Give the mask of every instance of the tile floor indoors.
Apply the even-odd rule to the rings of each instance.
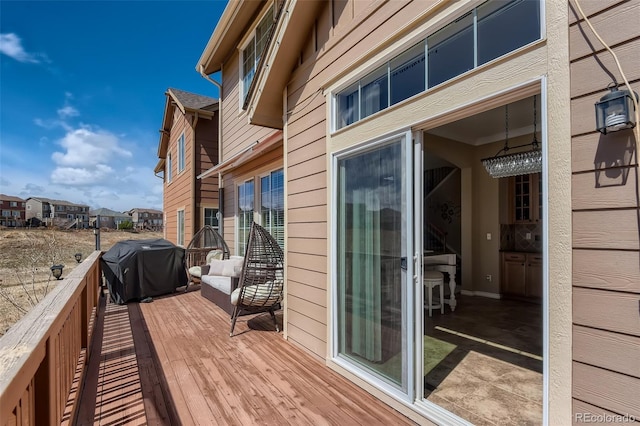
[[[459,296],[457,309],[453,313],[446,305],[444,315],[435,310],[431,318],[425,315],[425,335],[456,345],[454,349],[434,368],[425,377],[425,398],[477,425],[536,425],[542,422],[542,305],[508,300],[497,300],[480,297]]]

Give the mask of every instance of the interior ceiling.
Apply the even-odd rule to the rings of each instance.
[[[505,137],[505,106],[496,108],[435,128],[427,130],[425,134],[430,134],[477,146],[498,141],[503,141]],[[533,96],[515,102],[508,105],[508,117],[509,139],[519,136],[533,133]],[[540,132],[540,97],[537,95],[537,131]]]

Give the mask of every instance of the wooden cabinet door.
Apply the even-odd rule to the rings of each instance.
[[[539,299],[542,299],[543,295],[542,259],[541,255],[527,255],[526,278],[526,296]]]
[[[505,260],[503,264],[502,291],[506,294],[521,296],[526,296],[526,273],[524,259],[520,261]]]

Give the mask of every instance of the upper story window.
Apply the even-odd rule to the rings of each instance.
[[[178,140],[178,173],[182,172],[185,168],[185,139],[184,132],[183,132]]]
[[[334,95],[334,118],[333,131],[338,130],[431,88],[537,40],[541,38],[540,0],[526,0],[496,1],[492,0],[484,3],[452,22],[436,31],[409,49],[401,53],[369,74]]]
[[[166,169],[165,173],[166,177],[166,182],[169,183],[172,181],[172,157],[171,153],[168,153],[167,156],[166,165]]]
[[[269,34],[274,23],[275,17],[275,9],[272,4],[254,30],[252,35],[247,43],[244,47],[241,54],[242,102],[246,99],[258,65],[265,48]]]
[[[17,207],[17,202],[15,201],[10,201],[10,207]]]

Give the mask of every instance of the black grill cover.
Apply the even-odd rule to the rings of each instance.
[[[164,239],[149,239],[147,240],[127,240],[118,242],[102,256],[101,263],[108,287],[111,299],[114,303],[124,304],[130,301],[137,301],[147,298],[172,293],[176,288],[186,285],[188,280],[185,268],[185,250]]]

